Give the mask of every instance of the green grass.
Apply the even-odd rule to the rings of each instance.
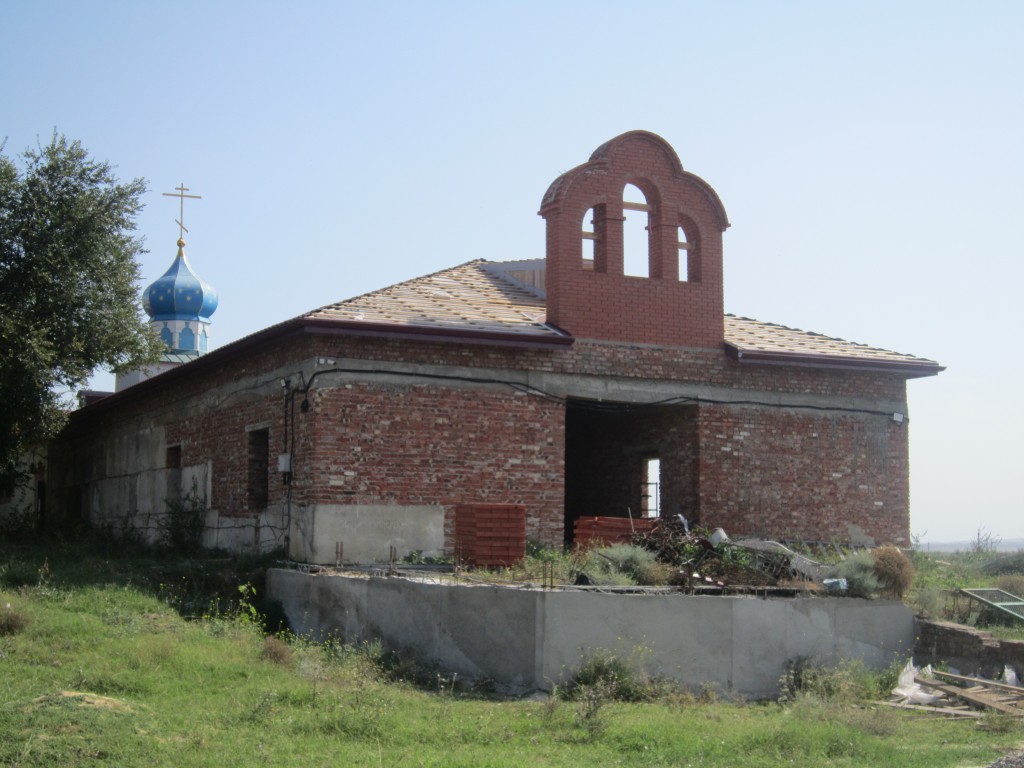
[[[167,574],[222,572],[223,559],[181,562],[151,557],[115,558],[106,552],[0,547],[0,608],[18,615],[12,632],[0,635],[0,765],[11,766],[323,766],[581,766],[982,766],[1024,741],[1020,726],[937,721],[807,690],[797,692],[787,705],[701,700],[681,692],[664,691],[655,701],[627,704],[602,690],[600,676],[567,697],[535,701],[486,698],[459,691],[449,676],[415,674],[420,686],[398,680],[404,668],[377,646],[315,645],[290,639],[287,652],[267,640],[244,609],[192,619],[201,589],[175,581],[175,590],[159,589]]]

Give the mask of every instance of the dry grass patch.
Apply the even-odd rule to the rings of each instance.
[[[289,666],[292,664],[293,654],[291,647],[285,642],[277,637],[269,636],[265,638],[260,658],[282,666]]]
[[[4,636],[13,635],[23,630],[27,624],[27,619],[21,612],[14,608],[10,603],[6,603],[3,607],[0,607],[0,636]]]
[[[33,700],[34,709],[67,701],[83,706],[111,711],[131,712],[132,708],[122,700],[91,693],[68,690],[61,690],[57,694],[41,696]]]

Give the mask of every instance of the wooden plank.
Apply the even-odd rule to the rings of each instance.
[[[982,680],[975,678],[949,673],[937,671],[933,671],[933,675],[937,678],[969,683],[973,685],[979,685],[988,688],[995,688],[1009,691],[1024,698],[1024,687],[1010,685],[994,681]]]
[[[985,717],[983,713],[951,707],[932,706],[908,704],[893,702],[883,701],[878,703],[888,707],[932,714],[946,717],[959,718],[978,718]]]
[[[949,685],[918,676],[915,681],[929,688],[953,695],[982,707],[999,711],[1008,714],[1016,716],[1024,715],[1024,708],[1017,706],[1006,705],[983,693],[978,693],[953,685]]]

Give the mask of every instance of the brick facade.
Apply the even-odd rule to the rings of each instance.
[[[588,162],[562,175],[549,188],[539,209],[547,224],[547,263],[548,321],[572,333],[574,337],[710,348],[719,348],[724,338],[723,313],[722,233],[729,224],[717,195],[703,180],[684,171],[674,150],[660,137],[636,130],[612,140],[596,150]],[[624,275],[623,218],[623,191],[628,183],[641,189],[649,208],[646,225],[649,243],[648,278]],[[584,218],[588,211],[593,211],[594,253],[593,264],[583,265],[582,233],[590,225]],[[687,267],[680,271],[680,255],[687,260]],[[680,250],[680,238],[685,237],[688,249]]]
[[[906,411],[906,370],[878,365],[757,364],[725,352],[721,234],[729,222],[711,186],[683,170],[672,148],[654,135],[634,131],[610,142],[552,184],[540,209],[547,223],[546,321],[573,335],[474,335],[472,323],[449,334],[436,323],[416,336],[413,321],[364,325],[341,313],[340,320],[294,321],[273,327],[75,412],[68,428],[51,450],[47,515],[54,524],[78,518],[110,526],[159,518],[166,499],[195,480],[205,493],[219,532],[210,545],[267,548],[287,543],[295,510],[384,509],[441,510],[445,547],[452,550],[457,505],[516,505],[524,509],[526,537],[552,546],[571,538],[574,520],[587,516],[622,516],[641,512],[645,460],[659,459],[662,511],[729,532],[822,540],[909,544],[907,428],[890,417]],[[649,278],[623,275],[622,234],[623,187],[633,183],[645,193],[649,233]],[[594,260],[584,262],[580,238],[587,210],[594,216]]]

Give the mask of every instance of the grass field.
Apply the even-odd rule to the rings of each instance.
[[[1020,723],[990,716],[978,722],[939,721],[874,705],[887,679],[853,668],[829,672],[782,704],[714,700],[650,684],[650,701],[620,702],[606,679],[595,680],[564,696],[510,701],[463,690],[447,674],[386,653],[378,646],[314,645],[295,639],[268,638],[252,610],[252,593],[240,594],[231,576],[238,571],[259,574],[259,564],[205,558],[186,561],[165,556],[125,557],[116,552],[87,548],[0,545],[0,764],[7,766],[328,766],[750,766],[983,766],[1024,742]]]

